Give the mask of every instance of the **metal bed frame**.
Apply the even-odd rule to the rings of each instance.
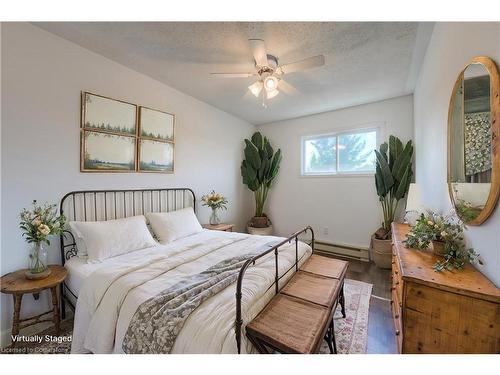
[[[73,191],[68,193],[61,199],[60,208],[60,214],[65,214],[68,220],[75,221],[93,221],[115,219],[144,214],[150,212],[166,212],[192,206],[196,212],[196,199],[194,191],[189,188],[159,188],[156,189],[91,190]],[[265,251],[247,260],[240,269],[236,284],[236,308],[235,331],[238,354],[241,353],[242,315],[241,311],[243,279],[248,268],[261,258],[274,252],[275,264],[275,275],[273,283],[267,288],[266,292],[275,286],[275,295],[279,293],[279,281],[294,268],[298,270],[299,263],[298,248],[299,236],[310,231],[311,239],[310,245],[314,253],[314,230],[309,225],[303,229],[294,233],[289,237]],[[65,229],[60,237],[60,249],[62,266],[68,260],[77,255],[77,248],[76,241],[71,231]],[[279,275],[279,247],[295,241],[295,263],[281,275]],[[75,306],[66,293],[69,292],[76,301],[78,297],[63,281],[61,285],[61,318],[65,318],[66,302],[75,311]]]
[[[102,190],[85,190],[68,192],[60,201],[60,214],[65,214],[68,220],[75,221],[93,221],[123,218],[153,212],[165,212],[190,207],[196,212],[196,198],[193,189],[183,187],[178,188],[136,189]],[[76,241],[70,230],[64,230],[60,237],[61,264],[77,255]],[[75,306],[65,292],[69,292],[76,301],[78,298],[64,281],[61,285],[61,318],[65,318],[65,307],[66,301],[75,311]]]
[[[239,273],[236,286],[236,311],[235,330],[238,354],[241,354],[241,345],[242,323],[243,325],[241,308],[242,296],[242,288],[243,280],[246,270],[252,265],[254,265],[257,260],[273,252],[274,252],[275,264],[275,276],[274,281],[268,288],[265,293],[274,286],[275,288],[275,296],[280,292],[279,281],[294,268],[296,273],[298,270],[298,265],[300,260],[298,256],[298,246],[299,236],[308,232],[309,231],[311,235],[311,240],[310,245],[314,253],[314,244],[315,238],[313,229],[309,225],[303,229],[296,232],[286,239],[275,245],[269,249],[247,260],[243,265]],[[295,261],[293,265],[281,275],[279,275],[279,247],[291,242],[295,241]]]

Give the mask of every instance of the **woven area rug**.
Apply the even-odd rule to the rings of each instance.
[[[372,284],[354,280],[346,279],[344,285],[346,318],[342,318],[341,310],[339,305],[336,311],[334,318],[335,336],[338,354],[362,354],[366,353],[368,329],[369,306],[372,289]],[[328,346],[324,340],[320,352],[322,354],[330,353]]]
[[[346,279],[344,290],[346,302],[346,319],[342,318],[341,311],[339,306],[335,314],[335,332],[338,354],[358,354],[366,352],[369,303],[371,295],[372,285],[364,282]],[[0,349],[0,353],[25,354],[70,354],[71,342],[64,342],[44,341],[40,344],[36,343],[18,344],[13,348],[11,347]],[[73,325],[73,319],[68,319],[61,323],[61,332],[60,337],[67,337],[72,335]],[[54,334],[53,328],[50,328],[37,335],[43,337]],[[320,350],[321,355],[329,353],[328,346],[323,339],[323,344]]]

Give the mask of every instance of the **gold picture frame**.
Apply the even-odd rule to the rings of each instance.
[[[80,148],[80,172],[104,173],[113,172],[128,173],[137,171],[137,139],[138,123],[137,114],[138,110],[135,104],[84,91],[81,94]],[[133,155],[131,155],[131,147],[133,147]]]
[[[145,173],[174,173],[175,159],[175,115],[171,113],[96,94],[86,91],[81,91],[80,145],[80,172],[107,173],[111,172],[122,173],[138,172]]]
[[[170,174],[174,173],[175,163],[175,115],[171,113],[143,106],[139,106],[138,111],[138,130],[137,153],[137,168],[138,172],[153,173],[165,173]]]

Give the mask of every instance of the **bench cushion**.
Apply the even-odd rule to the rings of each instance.
[[[324,335],[323,331],[327,324],[330,314],[330,309],[325,307],[305,300],[282,294],[278,294],[272,300],[246,328],[248,334],[269,344],[281,351],[287,353],[316,353],[319,346]]]
[[[319,255],[313,254],[303,265],[300,269],[311,273],[337,279],[343,279],[345,275],[348,266],[348,262]]]
[[[330,278],[302,271],[298,271],[281,291],[281,293],[306,300],[330,308],[334,305],[338,297],[340,289],[339,285],[340,281],[337,279]]]

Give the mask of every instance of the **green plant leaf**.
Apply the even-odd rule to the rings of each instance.
[[[257,170],[259,169],[261,165],[261,161],[257,147],[251,142],[249,140],[245,139],[246,146],[244,152],[247,162],[249,162],[252,167]]]
[[[377,163],[378,171],[376,169],[376,176],[379,175],[379,183],[381,183],[383,187],[383,191],[387,192],[391,189],[394,184],[394,180],[386,158],[383,154],[376,150],[375,151]]]
[[[388,148],[388,144],[385,142],[381,144],[379,148],[379,152],[382,154],[386,161],[388,160],[387,155]]]
[[[264,142],[266,151],[269,158],[272,159],[272,158],[274,151],[270,143],[267,138],[264,138]]]
[[[392,169],[392,173],[394,177],[397,181],[401,181],[406,170],[408,165],[411,165],[413,153],[412,141],[410,139],[407,143],[401,154],[399,156],[395,161]]]
[[[401,140],[395,136],[391,135],[389,139],[389,165],[392,171],[392,169],[395,161],[399,156],[403,150],[403,146]]]
[[[260,150],[264,148],[264,143],[263,138],[260,132],[256,132],[252,135],[251,140],[251,142]]]
[[[411,180],[411,164],[408,164],[405,172],[401,180],[397,185],[397,188],[394,194],[394,198],[399,201],[401,199],[405,196],[409,188],[409,187]]]
[[[385,186],[382,179],[382,173],[379,166],[377,164],[376,168],[375,181],[376,186],[377,194],[381,200],[385,197],[388,191],[385,188]]]

